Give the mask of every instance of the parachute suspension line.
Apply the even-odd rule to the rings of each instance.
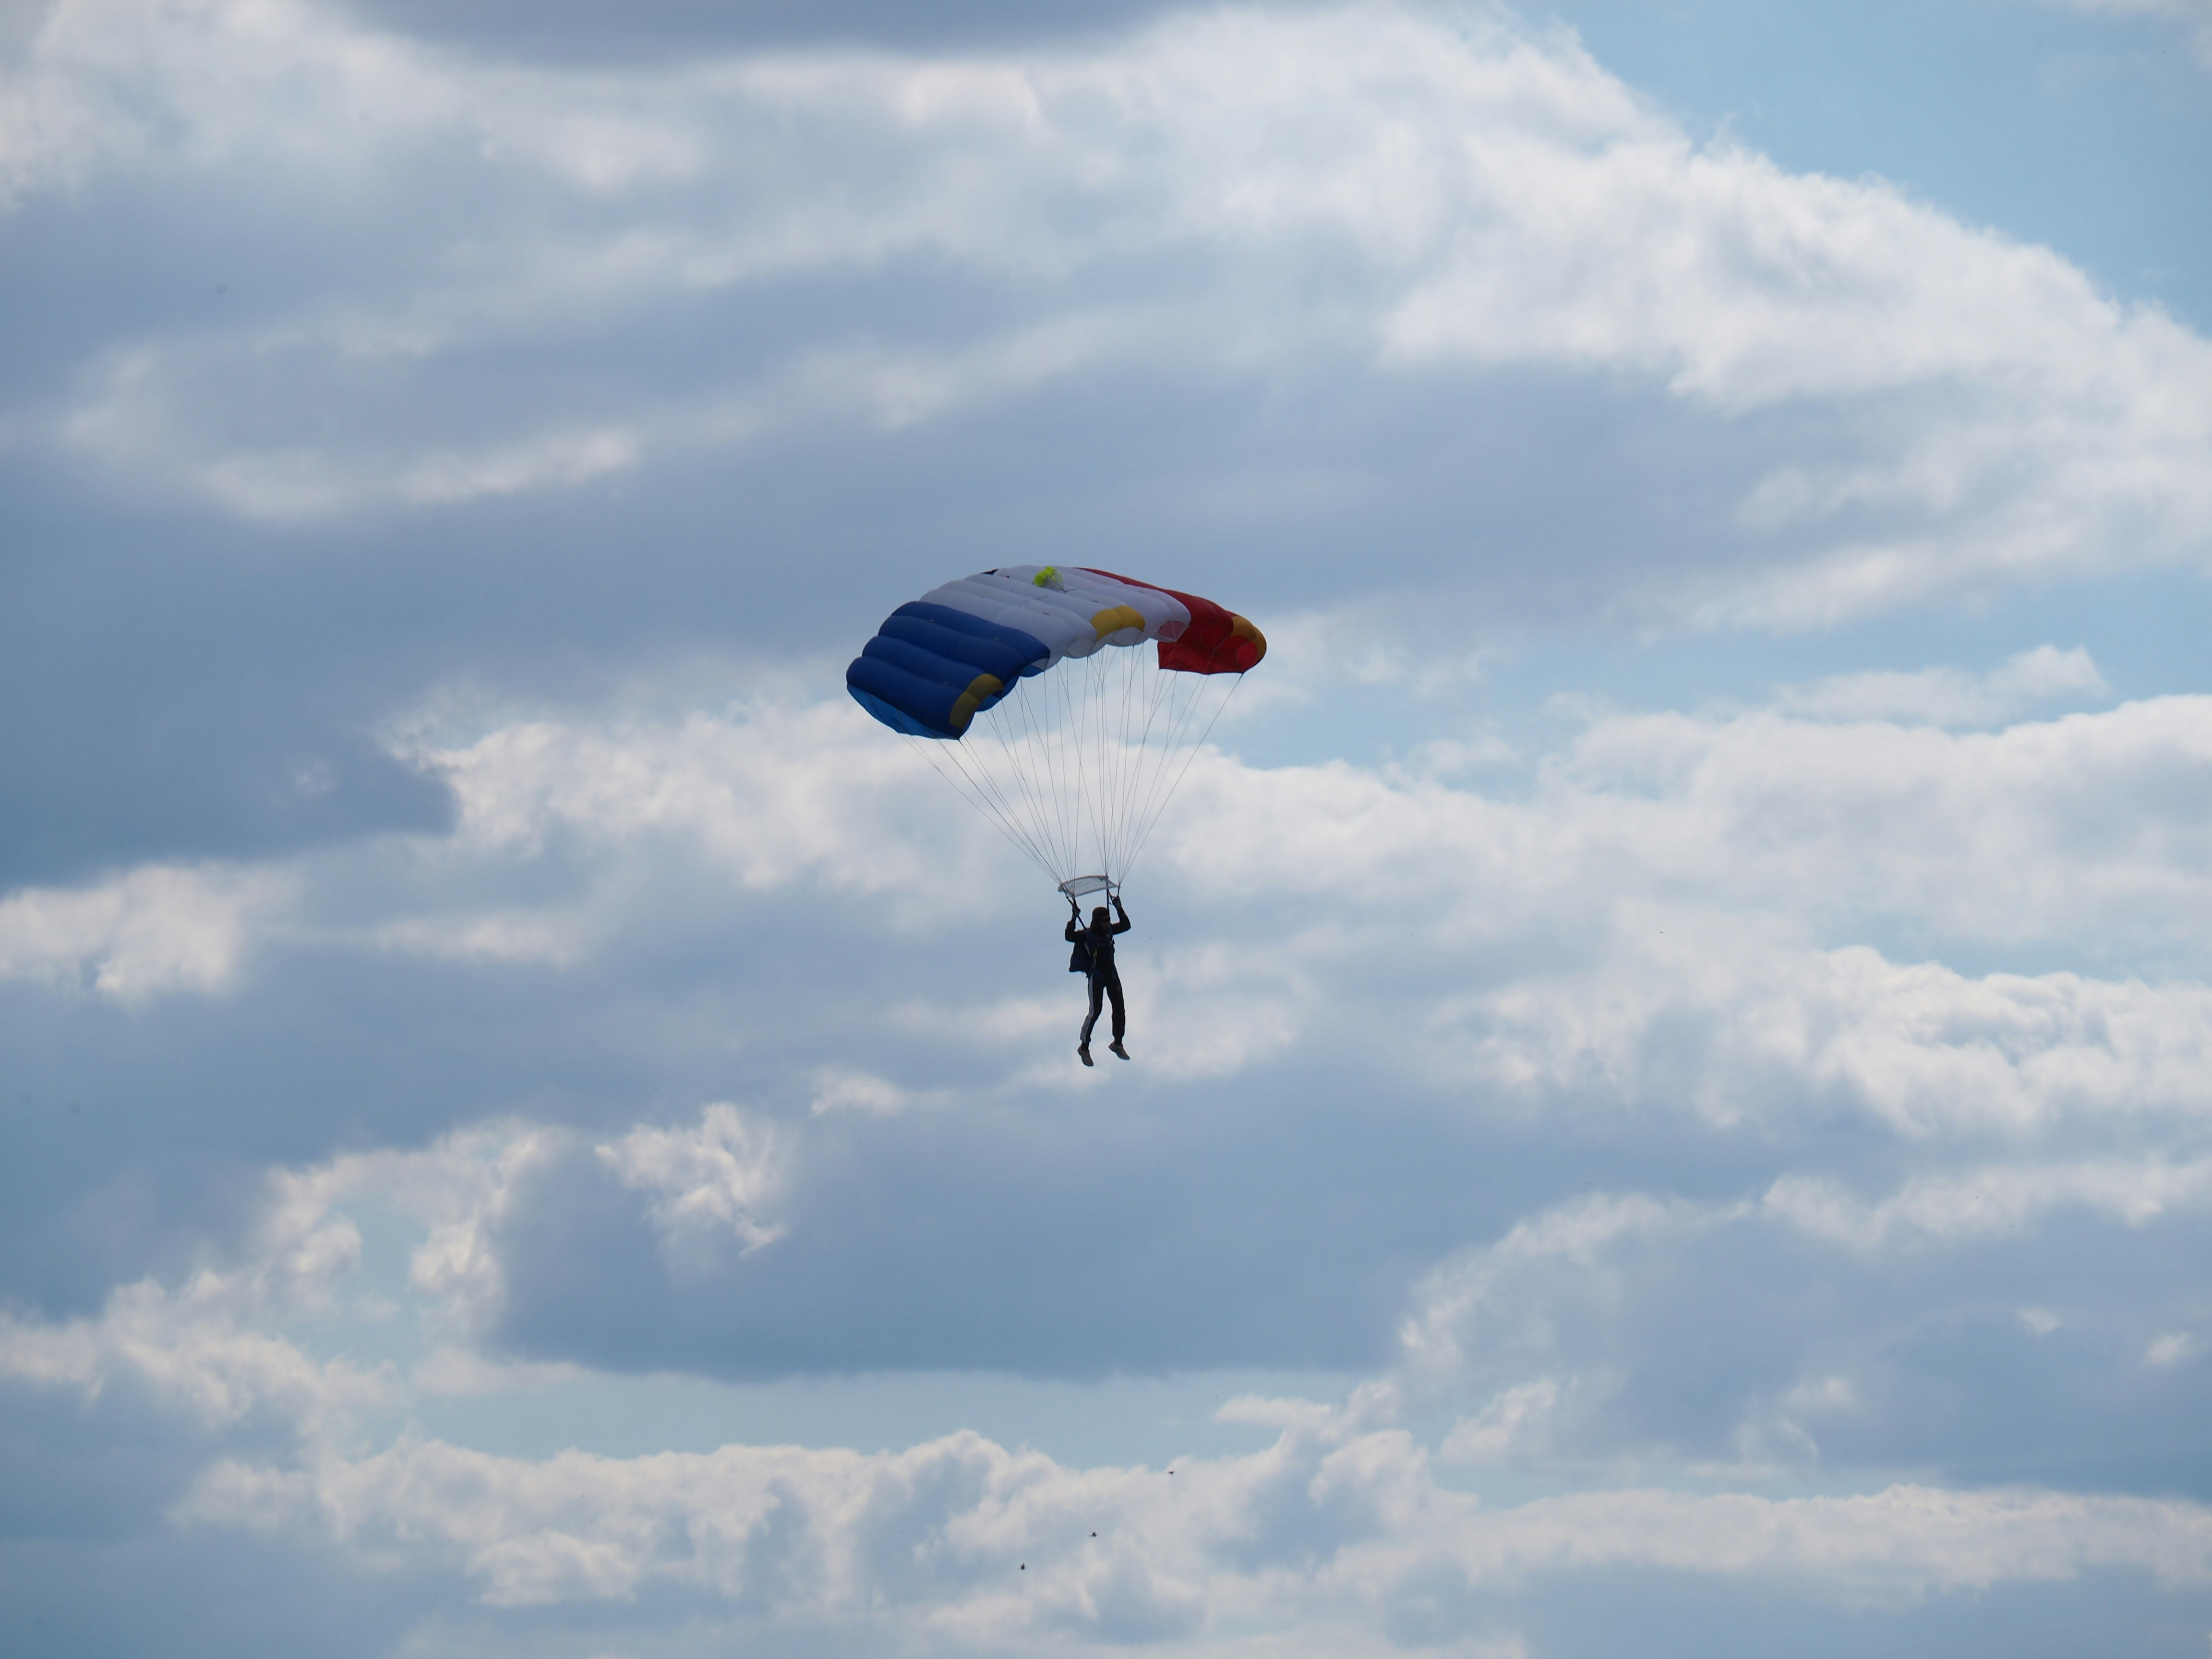
[[[1024,839],[1037,849],[1038,855],[1049,861],[1051,849],[1048,844],[1040,844],[1019,805],[1009,794],[1006,785],[991,774],[984,753],[969,751],[956,744],[951,751],[951,757],[963,773],[973,781],[979,793],[986,795],[997,807],[1006,820],[1024,831]]]
[[[1170,758],[1168,748],[1153,743],[1158,710],[1164,698],[1173,696],[1176,687],[1167,683],[1173,678],[1155,668],[1155,681],[1146,692],[1140,696],[1133,683],[1124,708],[1124,746],[1133,760],[1117,833],[1117,859],[1124,870],[1135,852],[1134,834],[1141,808]]]
[[[1065,662],[1045,678],[1048,684],[1045,719],[1040,738],[1053,768],[1054,785],[1053,803],[1061,843],[1067,850],[1067,874],[1081,873],[1073,867],[1080,859],[1081,809],[1079,756],[1072,738],[1075,708],[1073,669]]]
[[[1117,834],[1117,856],[1124,868],[1135,852],[1135,832],[1146,807],[1173,757],[1173,730],[1161,727],[1160,709],[1175,702],[1183,677],[1156,669],[1150,690],[1139,695],[1133,685],[1124,719],[1126,746],[1135,758]]]
[[[1082,808],[1082,825],[1096,842],[1099,836],[1099,815],[1106,804],[1106,781],[1091,777],[1095,765],[1103,765],[1104,754],[1100,754],[1097,718],[1099,714],[1099,672],[1103,666],[1096,649],[1084,659],[1082,702],[1075,710],[1075,775],[1079,780],[1077,799]]]
[[[1126,868],[1137,851],[1137,827],[1142,823],[1148,804],[1174,758],[1174,727],[1162,728],[1160,712],[1176,704],[1181,681],[1189,678],[1158,669],[1157,651],[1150,692],[1135,700],[1142,710],[1142,720],[1131,735],[1139,757],[1125,804],[1118,852],[1122,867]],[[1158,746],[1153,742],[1156,731],[1162,734]]]
[[[1150,838],[1165,807],[1204,746],[1212,729],[1242,687],[1243,674],[1236,673],[1227,693],[1220,699],[1195,741],[1189,747],[1178,770],[1141,827],[1132,860],[1140,852]],[[1194,696],[1186,710],[1197,707]]]
[[[983,813],[1022,851],[1051,873],[1052,865],[1019,827],[968,781],[965,765],[959,765],[958,775],[945,767],[935,751],[940,745],[934,741],[902,733],[908,744],[921,750],[934,770],[975,808]]]
[[[1036,702],[1024,703],[1024,744],[1045,781],[1040,785],[1037,818],[1041,836],[1053,845],[1057,866],[1056,881],[1072,874],[1079,853],[1067,810],[1072,783],[1063,744],[1056,738],[1064,721],[1061,708],[1067,698],[1062,675],[1049,674],[1035,679],[1028,689],[1037,692]]]
[[[1101,784],[1097,813],[1102,871],[1111,873],[1114,848],[1113,834],[1118,808],[1122,799],[1119,741],[1112,728],[1113,690],[1128,659],[1135,654],[1134,647],[1112,647],[1113,659],[1099,663],[1098,684],[1094,704],[1101,736],[1097,752]]]
[[[1063,663],[1054,684],[1058,704],[1053,724],[1053,752],[1065,775],[1058,793],[1063,831],[1070,853],[1070,866],[1081,861],[1083,834],[1088,804],[1088,779],[1081,719],[1088,701],[1079,694],[1079,689],[1086,683],[1089,664]],[[1070,874],[1083,872],[1071,868]]]
[[[1110,812],[1110,757],[1108,752],[1106,721],[1106,688],[1110,663],[1102,659],[1104,651],[1114,647],[1096,648],[1085,660],[1085,692],[1083,708],[1085,729],[1077,747],[1086,784],[1085,802],[1089,826],[1103,861],[1106,854],[1106,827]]]
[[[1020,712],[1024,721],[1022,740],[1024,751],[1039,777],[1036,818],[1040,836],[1052,845],[1057,866],[1055,879],[1065,879],[1072,858],[1060,805],[1063,795],[1058,747],[1048,740],[1056,725],[1054,707],[1056,688],[1049,677],[1030,680],[1024,686]]]
[[[1055,723],[1056,730],[1066,735],[1068,740],[1053,744],[1054,756],[1068,775],[1057,790],[1068,846],[1075,850],[1071,859],[1079,858],[1084,809],[1085,774],[1079,717],[1074,690],[1079,677],[1064,663],[1055,683],[1060,705]]]
[[[1109,868],[1124,869],[1129,848],[1130,811],[1141,787],[1146,769],[1152,758],[1137,728],[1135,711],[1141,702],[1137,684],[1148,653],[1145,646],[1126,650],[1121,668],[1120,694],[1120,731],[1116,748],[1118,771],[1115,795],[1116,811]],[[1157,664],[1156,644],[1149,654]]]
[[[1132,805],[1133,827],[1125,857],[1133,865],[1195,756],[1196,745],[1186,743],[1194,716],[1205,696],[1205,687],[1197,682],[1212,678],[1191,676],[1188,683],[1173,687],[1154,704],[1153,719],[1158,723],[1164,712],[1165,730],[1159,744],[1161,764]]]
[[[971,756],[957,745],[945,745],[945,755],[968,781],[975,797],[1009,833],[1039,863],[1048,869],[1052,866],[1049,847],[1042,844],[996,778],[992,777],[981,756]],[[933,763],[938,759],[938,745],[932,744],[927,751]]]
[[[1124,659],[1133,653],[1131,647],[1115,647],[1113,658],[1099,662],[1092,710],[1097,732],[1096,756],[1102,784],[1097,817],[1102,873],[1113,873],[1114,830],[1121,795],[1119,735],[1113,727],[1114,695]]]
[[[1132,647],[1127,653],[1121,678],[1117,753],[1121,771],[1113,849],[1114,868],[1125,869],[1130,848],[1129,835],[1132,825],[1132,809],[1143,787],[1146,774],[1156,758],[1146,744],[1137,715],[1149,697],[1139,690],[1139,676],[1146,673],[1148,656],[1155,665],[1150,672],[1157,675],[1157,645],[1149,653],[1145,647]]]
[[[1121,887],[1147,847],[1173,797],[1243,682],[1237,674],[1216,694],[1221,677],[1164,671],[1158,666],[1156,641],[1132,647],[1102,646],[1081,661],[1064,661],[1048,673],[1024,677],[975,721],[963,739],[943,743],[909,736],[938,774],[1057,883],[1095,870]]]
[[[1173,708],[1169,734],[1164,745],[1171,757],[1141,807],[1134,850],[1141,852],[1218,720],[1242,682],[1239,675],[1221,696],[1212,697],[1212,677],[1204,677],[1202,683],[1193,684]],[[1203,727],[1194,739],[1189,732],[1203,704],[1210,700],[1214,706]]]
[[[886,622],[884,637],[902,641],[896,651],[870,645],[848,670],[847,682],[860,702],[885,724],[905,731],[945,782],[1058,883],[1096,872],[1116,890],[1131,876],[1242,679],[1163,669],[1159,635],[1174,612],[1165,591],[1071,568],[1058,580],[1048,566],[996,568],[930,591],[915,614],[941,608],[961,613],[943,622],[984,643],[961,645],[941,639],[953,656],[931,652],[914,629]],[[1100,639],[1097,624],[1117,614],[1091,602],[1118,594],[1145,625]],[[970,664],[986,665],[1000,689],[989,710],[976,710],[960,693],[980,684]],[[1199,667],[1231,666],[1233,641],[1215,641],[1208,648],[1177,654]],[[1224,614],[1208,602],[1191,600],[1182,625],[1187,631],[1203,612],[1213,627]],[[1036,585],[1062,591],[1037,596]]]
[[[1040,796],[1038,785],[1032,781],[1028,761],[1036,753],[1035,713],[1021,684],[1018,683],[1012,695],[998,706],[1009,711],[1003,718],[992,720],[988,725],[1021,797],[1024,820],[1045,845],[1054,866],[1063,864],[1058,848],[1051,844],[1051,820]],[[1018,727],[1014,723],[1017,710],[1022,720]],[[1055,869],[1056,879],[1065,879]]]
[[[1030,819],[1037,839],[1050,849],[1056,881],[1065,878],[1068,860],[1055,805],[1061,793],[1055,747],[1046,740],[1052,726],[1053,685],[1048,677],[1026,678],[1018,686],[1018,695],[999,705],[1012,713],[993,717],[993,728],[1007,746],[1014,765],[1030,792]]]
[[[985,794],[997,806],[1004,818],[1015,826],[1034,857],[1050,866],[1050,848],[1041,844],[1034,833],[1030,814],[1024,811],[1024,804],[1005,781],[994,776],[982,754],[971,754],[956,745],[951,753],[955,763],[975,784],[979,793]],[[1018,773],[1015,774],[1015,790],[1019,788]]]

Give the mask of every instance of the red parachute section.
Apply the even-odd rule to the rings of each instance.
[[[1267,646],[1263,634],[1248,620],[1203,598],[1096,568],[1083,567],[1091,572],[1126,584],[1169,594],[1187,607],[1192,621],[1177,640],[1158,642],[1158,664],[1162,670],[1205,674],[1240,673],[1249,671],[1264,657]]]

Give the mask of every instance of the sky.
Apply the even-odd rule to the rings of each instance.
[[[2200,0],[1249,5],[337,0],[0,0],[0,1645],[21,1655],[1056,1656],[2185,1655],[2212,1634],[2212,11]],[[1131,1061],[1080,1066],[1058,895],[842,686],[842,666],[894,605],[974,569],[1092,564],[1218,599],[1269,637],[1127,886]]]

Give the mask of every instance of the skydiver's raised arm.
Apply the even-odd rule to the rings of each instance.
[[[1109,896],[1120,919],[1109,930],[1115,935],[1130,931],[1132,924],[1120,896],[1117,892]]]

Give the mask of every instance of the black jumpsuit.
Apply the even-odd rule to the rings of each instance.
[[[1111,1025],[1113,1041],[1120,1043],[1126,1033],[1126,1017],[1122,989],[1115,962],[1114,936],[1129,931],[1132,925],[1118,899],[1115,902],[1121,919],[1102,928],[1094,923],[1081,930],[1090,957],[1088,1012],[1079,1040],[1087,1048],[1102,1009],[1102,999],[1110,999],[1112,1012]],[[1077,919],[1071,917],[1064,930],[1064,939],[1075,942],[1079,931]]]

